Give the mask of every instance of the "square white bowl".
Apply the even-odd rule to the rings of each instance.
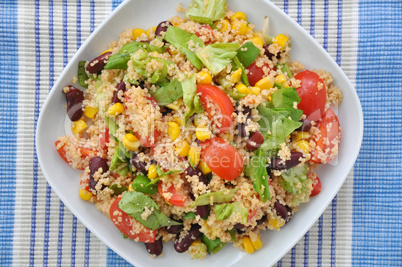
[[[342,130],[342,139],[339,154],[332,164],[320,166],[317,170],[322,182],[322,192],[308,203],[302,204],[290,222],[279,231],[266,231],[262,233],[263,248],[251,255],[242,252],[228,244],[219,254],[209,256],[204,260],[192,260],[188,254],[179,254],[174,251],[172,242],[164,244],[164,252],[162,257],[153,258],[147,253],[143,244],[127,239],[123,239],[122,235],[109,219],[96,209],[94,205],[81,200],[78,195],[80,171],[73,169],[62,160],[55,149],[54,144],[58,136],[66,135],[65,126],[66,111],[64,95],[61,90],[66,85],[70,84],[72,77],[76,76],[78,61],[83,60],[90,60],[100,54],[112,40],[118,40],[118,34],[128,28],[147,28],[176,15],[176,7],[181,1],[186,8],[190,1],[170,0],[172,1],[156,0],[143,1],[134,0],[123,3],[103,22],[85,42],[70,61],[62,73],[49,94],[39,116],[36,138],[37,154],[42,171],[50,185],[64,203],[84,225],[109,247],[135,266],[153,266],[157,265],[176,266],[246,266],[267,266],[272,265],[288,252],[316,221],[337,193],[353,166],[359,152],[363,133],[363,117],[360,102],[353,86],[340,68],[323,48],[300,26],[271,2],[264,0],[228,0],[229,10],[246,12],[249,21],[255,24],[257,29],[261,29],[264,16],[270,16],[270,32],[274,35],[281,33],[289,34],[292,42],[291,58],[300,61],[309,69],[324,69],[331,73],[337,86],[341,89],[344,96],[342,104],[338,107],[338,115]]]

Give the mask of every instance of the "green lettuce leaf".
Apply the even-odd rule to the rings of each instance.
[[[171,219],[161,212],[159,207],[154,200],[143,193],[139,192],[135,192],[125,191],[118,205],[120,209],[142,224],[149,229],[154,230],[164,226],[175,225],[180,225],[182,224]],[[144,220],[141,215],[147,211],[151,211],[151,214]]]
[[[242,222],[242,224],[247,224],[247,222],[248,210],[242,206],[240,202],[236,202],[232,203],[216,204],[214,207],[215,214],[216,216],[216,220],[224,220],[229,218],[234,214],[241,214]]]
[[[269,176],[266,167],[266,157],[262,154],[262,150],[258,149],[257,151],[250,160],[250,161],[247,165],[244,170],[244,174],[248,177],[253,181],[253,186],[255,191],[259,194],[262,201],[265,202],[270,199],[269,182]]]
[[[189,47],[189,42],[193,42],[194,48],[201,48],[206,45],[194,34],[192,34],[174,26],[169,26],[164,36],[165,40],[177,48],[186,55],[187,59],[199,70],[200,70],[202,66],[202,62],[200,60],[195,54]]]
[[[283,178],[279,180],[280,185],[288,192],[294,195],[298,194],[298,193],[306,191],[306,186],[309,179],[307,178],[307,174],[309,169],[307,164],[303,163],[296,166],[288,170],[281,175],[282,177]]]
[[[215,43],[206,46],[197,50],[196,53],[197,56],[207,68],[211,71],[213,75],[216,75],[227,66],[236,55],[239,48],[239,43]]]
[[[187,120],[194,114],[197,113],[201,113],[205,110],[204,109],[197,94],[197,91],[196,78],[194,73],[191,77],[187,77],[181,82],[183,93],[183,101],[186,106],[187,107],[186,112],[184,115],[184,123],[186,124]]]
[[[201,239],[202,239],[202,243],[203,243],[206,245],[208,254],[212,254],[211,253],[215,254],[221,250],[226,244],[227,243],[223,242],[218,238],[217,238],[213,240],[208,239],[204,234]]]
[[[271,101],[270,101],[275,109],[285,109],[287,110],[287,114],[295,121],[299,121],[303,113],[303,111],[299,109],[295,109],[294,107],[294,103],[298,104],[301,100],[297,93],[295,89],[296,88],[282,88],[278,90],[271,95],[272,99]]]
[[[193,0],[191,4],[189,6],[185,14],[185,17],[190,18],[191,18],[191,16],[207,18],[213,21],[219,20],[225,17],[226,1],[227,0],[210,0],[206,1],[202,0]]]
[[[183,92],[181,83],[176,78],[169,83],[163,86],[162,86],[155,91],[149,90],[149,92],[154,98],[158,104],[158,105],[162,106],[167,105],[177,100],[182,97],[183,97]]]

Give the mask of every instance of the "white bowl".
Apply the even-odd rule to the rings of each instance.
[[[153,258],[147,253],[143,244],[127,239],[123,239],[122,235],[109,219],[96,209],[94,205],[81,200],[78,195],[79,187],[79,171],[73,169],[61,159],[55,149],[54,144],[58,136],[66,135],[64,120],[66,116],[65,100],[61,90],[65,85],[70,84],[72,77],[76,76],[78,61],[91,59],[100,54],[112,40],[118,40],[118,34],[128,28],[147,28],[176,15],[176,8],[179,2],[184,2],[184,7],[188,6],[189,0],[153,0],[145,1],[135,0],[124,2],[99,26],[80,48],[59,77],[48,97],[41,111],[37,128],[36,143],[38,159],[43,172],[48,182],[63,202],[86,227],[108,246],[128,261],[136,266],[149,266],[162,265],[179,267],[184,266],[251,266],[268,266],[275,263],[296,244],[320,216],[336,194],[350,171],[357,157],[361,145],[363,129],[363,119],[361,107],[358,97],[351,83],[341,69],[320,45],[301,27],[272,3],[262,0],[228,0],[229,8],[235,11],[243,11],[248,15],[248,19],[256,25],[257,29],[261,29],[264,16],[270,16],[272,34],[285,33],[290,35],[292,43],[292,58],[304,63],[307,68],[324,69],[332,73],[335,83],[343,91],[344,99],[338,110],[338,115],[342,128],[342,140],[339,154],[334,164],[328,164],[317,169],[322,182],[322,192],[308,203],[302,205],[290,222],[279,231],[266,231],[262,233],[263,248],[255,253],[250,255],[240,251],[229,244],[218,254],[209,256],[204,260],[192,260],[189,255],[175,253],[172,242],[164,245],[163,257]]]

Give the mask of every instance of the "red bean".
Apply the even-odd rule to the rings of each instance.
[[[311,126],[311,121],[307,119],[303,119],[305,120],[301,120],[302,124],[298,129],[295,130],[298,131],[303,131],[308,132],[311,128],[312,124]]]
[[[151,255],[157,256],[161,254],[163,250],[163,243],[162,238],[156,239],[154,243],[144,243],[147,250]]]
[[[139,171],[145,175],[149,174],[148,173],[147,169],[146,168],[147,164],[143,161],[140,161],[139,158],[138,154],[137,154],[133,157],[132,161],[132,165]]]
[[[194,175],[198,176],[199,182],[204,183],[202,184],[207,184],[208,181],[207,180],[204,175],[198,167],[192,168],[191,166],[186,169],[186,174],[190,176],[194,176]]]
[[[119,96],[119,92],[121,91],[123,92],[123,96],[121,97],[124,97],[124,92],[126,91],[126,87],[125,82],[124,83],[123,81],[118,84],[117,83],[116,89],[113,94],[112,101],[113,104],[118,103],[122,103],[122,102],[121,98],[117,97]]]
[[[93,175],[101,168],[102,168],[102,173],[106,172],[110,169],[109,168],[105,159],[104,159],[100,157],[96,156],[92,158],[91,159],[89,163],[90,175],[89,184],[89,188],[96,191],[96,188],[95,190],[98,181],[95,180]],[[101,187],[104,188],[105,186]]]
[[[199,231],[200,227],[201,226],[197,224],[193,224],[187,234],[183,236],[181,233],[177,234],[174,245],[175,250],[180,253],[187,251],[189,247],[192,243],[194,241],[199,237],[201,236],[201,232]]]
[[[184,226],[182,225],[169,225],[171,226],[166,226],[165,228],[166,232],[167,232],[171,234],[177,234],[183,230]]]
[[[202,206],[197,206],[197,208],[195,214],[200,216],[202,218],[206,218],[209,214],[209,205],[204,205]]]
[[[264,137],[262,135],[258,130],[257,132],[253,132],[250,136],[246,143],[246,148],[251,151],[253,151],[257,149],[261,146],[264,141]]]
[[[238,223],[234,225],[234,227],[239,234],[244,233],[246,229],[245,225],[241,224],[242,223]]]
[[[284,170],[289,169],[299,164],[300,162],[300,158],[303,158],[303,154],[300,152],[291,152],[291,158],[288,160],[284,161],[280,158],[279,157],[272,159],[271,163],[270,168],[276,170]]]
[[[275,209],[278,216],[280,216],[287,222],[291,219],[292,213],[292,212],[291,208],[286,205],[287,206],[285,206],[281,204],[277,201],[274,204],[274,209]]]
[[[264,50],[264,53],[268,58],[272,60],[274,57],[278,58],[279,54],[277,55],[272,54],[269,50],[269,48],[270,44],[265,44],[263,48],[264,48],[265,52]]]
[[[169,26],[173,26],[171,22],[167,21],[162,21],[157,27],[155,31],[155,35],[158,36],[162,36],[162,32],[166,32]]]
[[[86,70],[90,73],[97,73],[104,69],[105,66],[112,53],[113,52],[106,52],[95,58],[87,64]]]
[[[82,91],[70,85],[68,86],[68,90],[65,94],[65,96],[67,103],[67,113],[71,121],[75,121],[79,120],[82,116],[83,112],[82,107],[82,103],[84,99],[84,95]]]

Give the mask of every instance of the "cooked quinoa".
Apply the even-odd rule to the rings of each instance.
[[[184,17],[175,16],[147,30],[129,29],[120,34],[119,40],[111,42],[106,51],[93,60],[80,62],[78,76],[71,80],[76,86],[69,85],[63,88],[67,101],[67,112],[72,122],[72,135],[59,137],[55,144],[60,156],[74,168],[82,170],[80,181],[82,199],[91,202],[112,221],[124,236],[144,243],[148,252],[153,255],[162,255],[163,243],[173,239],[176,251],[190,253],[194,259],[203,259],[209,254],[217,252],[228,243],[249,253],[261,248],[260,232],[267,229],[278,231],[290,220],[301,204],[320,192],[321,184],[314,170],[318,165],[327,163],[337,155],[340,142],[340,124],[330,106],[341,104],[342,94],[330,74],[324,70],[308,71],[300,61],[289,62],[290,37],[282,33],[271,38],[267,33],[256,31],[244,13],[231,11],[213,2],[204,1],[203,6],[215,5],[213,14],[205,14],[195,0],[186,11],[180,4],[176,12],[185,13]],[[305,81],[312,81],[313,87],[308,87]]]

